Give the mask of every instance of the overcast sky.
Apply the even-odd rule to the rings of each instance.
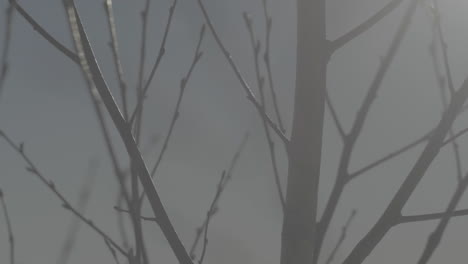
[[[279,263],[281,212],[275,188],[267,146],[260,120],[209,33],[201,44],[204,55],[189,82],[174,133],[156,179],[157,188],[172,220],[185,245],[191,245],[196,227],[202,223],[222,171],[226,168],[245,132],[251,135],[231,182],[220,202],[220,211],[212,221],[206,263]],[[25,150],[41,171],[72,201],[76,201],[91,159],[98,160],[97,178],[86,215],[115,239],[119,239],[114,209],[117,187],[88,93],[78,67],[44,40],[18,15],[14,15],[10,70],[0,102],[0,127],[17,142],[25,142]],[[434,127],[439,120],[442,106],[428,50],[433,35],[427,10],[421,5],[384,81],[352,157],[351,172],[414,140]],[[25,162],[0,140],[0,187],[4,190],[13,223],[18,263],[55,263],[72,217],[47,188],[24,170]],[[376,26],[334,54],[328,66],[328,88],[342,124],[349,129],[364,95],[398,25],[407,4],[403,4]],[[165,135],[179,90],[179,83],[189,67],[203,20],[196,1],[180,0],[176,10],[163,61],[150,89],[145,111],[143,142],[150,147],[152,138]],[[323,255],[327,256],[340,234],[341,228],[353,208],[359,210],[335,263],[340,263],[379,217],[420,153],[421,146],[361,176],[346,188],[326,240]],[[256,32],[263,41],[265,25],[260,0],[204,0],[216,28],[243,74],[256,93],[252,52],[242,15],[245,10],[252,15]],[[272,45],[272,66],[282,114],[290,131],[295,65],[295,1],[270,0],[269,5],[273,20]],[[456,185],[456,176],[451,148],[445,148],[439,155],[403,210],[406,215],[444,211]],[[419,257],[428,235],[437,223],[431,222],[401,225],[391,230],[364,263],[414,263]],[[121,56],[128,87],[136,87],[141,29],[140,13],[145,2],[115,0],[114,4]],[[466,19],[467,2],[454,0],[440,1],[441,16],[456,88],[466,78],[468,65]],[[118,89],[108,42],[109,36],[102,1],[77,1],[77,6],[106,79],[115,93]],[[385,5],[390,0],[327,0],[327,36],[332,40],[354,27]],[[55,37],[70,48],[72,43],[60,0],[22,0],[23,7]],[[461,217],[451,221],[441,246],[435,253],[431,263],[465,263],[468,238],[467,218]],[[322,176],[319,202],[321,211],[335,176],[341,147],[340,139],[327,112],[324,134]],[[112,258],[101,238],[83,225],[69,263],[113,263]],[[156,58],[171,0],[152,1],[149,22],[146,76]],[[145,223],[145,232],[153,263],[176,263],[175,259],[157,226],[152,223]],[[7,232],[2,216],[0,222],[0,263],[6,263],[8,256]],[[158,143],[145,157],[149,164],[154,163],[162,145]],[[284,182],[287,168],[284,154],[278,146],[280,171]],[[127,160],[118,135],[113,133],[122,161]],[[462,161],[468,157],[466,139],[460,139]],[[466,117],[456,121],[456,130],[466,127]],[[5,27],[2,15],[0,30],[2,38]],[[5,10],[7,1],[1,0],[0,9]]]

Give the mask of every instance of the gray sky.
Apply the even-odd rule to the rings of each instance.
[[[186,245],[190,245],[196,228],[203,220],[222,170],[226,168],[244,133],[249,130],[251,137],[231,183],[221,201],[221,210],[210,226],[210,239],[206,263],[279,263],[281,212],[276,194],[267,147],[261,122],[211,37],[208,33],[201,47],[205,55],[191,78],[172,139],[156,180],[158,190],[179,234]],[[15,16],[10,61],[11,69],[0,104],[0,127],[17,142],[24,141],[27,152],[41,170],[71,201],[75,201],[86,173],[89,158],[98,159],[100,163],[97,182],[86,215],[115,238],[119,238],[113,208],[117,187],[88,95],[78,67],[47,43],[19,16]],[[353,155],[350,170],[356,169],[415,139],[435,126],[440,116],[441,104],[428,50],[432,36],[430,22],[426,10],[420,8],[385,79]],[[25,163],[0,140],[0,186],[5,192],[15,233],[18,263],[50,263],[55,261],[72,217],[40,182],[24,170]],[[375,27],[334,54],[329,64],[328,87],[344,127],[349,128],[379,63],[379,57],[384,55],[406,5],[402,6]],[[178,91],[179,81],[189,67],[202,21],[201,13],[194,1],[179,1],[167,44],[166,55],[150,90],[145,116],[144,143],[155,135],[165,135]],[[326,241],[324,256],[331,250],[351,210],[357,207],[359,211],[336,263],[341,261],[378,218],[421,151],[419,147],[363,175],[346,188]],[[256,31],[263,39],[264,23],[260,0],[217,1],[205,0],[208,10],[221,37],[248,81],[256,92],[251,47],[241,13],[246,10],[253,16]],[[272,61],[275,82],[283,116],[290,125],[295,64],[295,1],[271,0],[270,5],[273,18]],[[456,178],[451,150],[447,147],[439,155],[403,211],[408,214],[438,212],[444,209],[455,188]],[[428,234],[434,229],[436,221],[398,226],[390,231],[365,263],[414,263],[420,255]],[[465,27],[468,2],[446,0],[440,3],[442,18],[456,87],[466,78],[468,36]],[[140,13],[144,1],[114,1],[122,60],[129,87],[136,87],[140,34]],[[118,90],[108,43],[109,37],[101,1],[78,1],[77,5],[106,78],[114,92]],[[389,0],[327,0],[328,38],[334,39],[360,23],[384,5]],[[22,4],[51,34],[71,48],[71,39],[60,0],[22,0]],[[465,263],[468,234],[466,217],[452,220],[441,245],[430,263]],[[327,113],[323,146],[324,151],[320,200],[321,209],[331,187],[341,147],[337,132]],[[112,259],[100,237],[83,225],[70,263],[112,263]],[[147,69],[154,64],[171,0],[152,1],[147,50]],[[145,231],[153,262],[175,263],[175,259],[156,225],[146,222]],[[0,217],[0,263],[7,261],[8,244],[4,219]],[[280,171],[284,181],[286,170],[285,155],[280,153]],[[157,144],[156,150],[146,156],[148,163],[153,164],[161,147]],[[123,161],[127,159],[118,137],[113,135]],[[456,129],[466,128],[466,118],[462,117],[456,121]],[[461,138],[462,153],[467,155],[465,139]],[[0,6],[3,11],[7,1],[2,0]],[[5,29],[0,23],[0,34]]]

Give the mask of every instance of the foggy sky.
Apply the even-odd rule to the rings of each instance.
[[[208,31],[202,46],[204,55],[189,82],[178,121],[156,179],[157,188],[178,232],[186,246],[191,245],[196,227],[203,221],[222,171],[227,168],[237,146],[246,130],[251,136],[231,181],[220,203],[220,211],[211,223],[206,263],[279,263],[281,224],[281,208],[277,197],[267,146],[261,121]],[[15,15],[10,60],[10,71],[0,103],[0,127],[17,142],[25,142],[25,149],[40,170],[72,201],[76,201],[91,158],[99,161],[98,176],[86,215],[115,239],[120,239],[116,224],[114,207],[117,187],[90,99],[78,67],[44,40],[19,15]],[[440,119],[442,106],[428,48],[432,35],[429,13],[421,5],[385,79],[357,144],[351,162],[351,172],[414,140],[434,127]],[[60,202],[34,177],[25,171],[25,162],[0,140],[0,187],[4,190],[14,228],[18,263],[54,263],[73,216],[62,208]],[[332,56],[328,69],[328,89],[344,127],[349,129],[365,93],[398,25],[406,4],[403,4],[375,27],[351,42]],[[326,240],[322,257],[328,257],[351,210],[359,210],[335,263],[339,263],[377,220],[422,150],[422,145],[361,176],[346,187]],[[196,2],[184,0],[177,5],[163,61],[151,87],[145,111],[143,142],[150,142],[154,136],[165,136],[179,89],[179,82],[189,68],[203,18]],[[252,51],[242,16],[245,10],[252,16],[256,33],[264,41],[264,21],[260,0],[217,1],[204,0],[220,36],[252,88],[256,92]],[[272,46],[272,65],[281,111],[290,132],[295,68],[295,1],[271,0],[270,8],[273,19]],[[444,210],[456,186],[456,172],[451,149],[447,147],[441,151],[404,209],[405,214],[440,212]],[[392,229],[364,263],[414,263],[420,255],[427,238],[437,222],[429,222],[401,225]],[[145,2],[117,0],[114,4],[121,56],[128,87],[136,87],[141,29],[139,14]],[[468,3],[454,0],[439,1],[455,86],[459,86],[468,73],[466,14]],[[77,6],[106,79],[113,92],[119,91],[108,43],[109,35],[101,1],[77,1]],[[327,37],[332,40],[345,33],[381,8],[388,0],[327,0]],[[60,0],[21,0],[23,7],[55,37],[71,48],[72,42]],[[468,238],[467,217],[459,217],[452,220],[430,263],[465,263]],[[319,210],[322,210],[335,176],[341,147],[339,136],[327,112],[324,134]],[[112,258],[101,238],[86,226],[82,226],[70,263],[112,263]],[[152,1],[147,48],[146,77],[156,58],[171,0]],[[176,263],[175,258],[155,223],[143,223],[152,263]],[[6,263],[8,255],[7,231],[2,216],[0,222],[0,263]],[[280,171],[284,184],[287,168],[285,156],[278,144]],[[129,160],[116,132],[112,135],[122,161]],[[144,158],[153,165],[161,147],[160,143]],[[462,159],[467,157],[466,137],[459,140]],[[461,116],[455,123],[455,131],[466,127],[466,117]],[[0,32],[3,37],[4,24],[0,21]],[[2,0],[0,7],[3,11],[7,1]],[[152,215],[147,207],[144,215]],[[465,198],[460,207],[468,204]]]

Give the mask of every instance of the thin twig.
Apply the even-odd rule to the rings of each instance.
[[[91,196],[92,188],[94,184],[97,173],[98,164],[96,160],[91,160],[89,163],[87,176],[84,182],[80,192],[78,202],[76,206],[76,210],[84,214]],[[64,242],[62,245],[59,256],[56,262],[58,264],[63,264],[67,263],[69,259],[76,241],[81,222],[77,218],[73,218],[73,220],[69,228]]]
[[[342,47],[347,43],[363,33],[366,32],[384,18],[403,2],[403,0],[393,0],[387,4],[380,10],[361,24],[351,30],[347,33],[335,40],[331,41],[330,45],[331,53],[332,53]]]
[[[124,209],[120,207],[116,206],[114,206],[114,210],[121,213],[126,213],[131,214],[131,211],[127,209]],[[156,222],[157,224],[157,218],[153,217],[144,216],[140,216],[138,217],[142,220]]]
[[[417,215],[413,215],[401,216],[399,220],[396,224],[401,224],[417,222],[434,220],[438,220],[442,218],[447,215],[447,212],[441,212],[437,213],[425,214]],[[451,213],[450,212],[450,217],[467,216],[468,216],[468,209],[463,209],[459,210],[456,210]]]
[[[148,197],[155,216],[159,219],[158,223],[169,244],[180,264],[192,264],[191,260],[179,238],[166,212],[140,152],[131,132],[130,127],[123,117],[104,79],[84,29],[73,2],[68,2],[68,10],[71,17],[70,21],[74,23],[74,29],[73,34],[75,42],[79,48],[80,60],[83,65],[88,65],[97,89],[117,129],[129,155],[134,165],[143,187]]]
[[[396,157],[411,149],[420,144],[428,140],[434,131],[433,129],[432,131],[428,133],[414,141],[395,151],[390,153],[379,159],[367,165],[362,168],[355,171],[356,172],[349,173],[348,180],[349,182],[355,178],[385,162],[391,160]],[[442,143],[442,147],[444,147],[466,133],[468,133],[468,127],[462,130],[449,137]]]
[[[447,87],[452,97],[455,90],[453,82],[452,75],[450,67],[448,60],[447,45],[445,41],[441,25],[439,11],[437,1],[434,1],[432,22],[433,26],[433,38],[431,43],[429,49],[433,64],[433,68],[437,79],[441,96],[442,104],[444,111],[447,107],[448,101],[445,91],[445,80],[447,80]],[[457,178],[460,182],[463,176],[462,170],[461,159],[458,142],[454,139],[451,143],[454,155],[456,166],[457,174]],[[441,46],[441,51],[444,63],[445,73],[446,78],[445,79],[439,67],[439,62],[438,60],[436,46],[438,39]],[[453,137],[454,133],[453,128],[450,128],[449,132],[449,136]]]
[[[110,34],[110,40],[109,44],[111,48],[113,57],[114,64],[119,83],[120,90],[122,103],[122,108],[125,119],[128,120],[128,115],[129,115],[128,111],[127,85],[124,78],[124,74],[123,69],[120,58],[118,46],[117,30],[116,28],[112,0],[105,0],[104,5],[107,17],[109,30]]]
[[[61,52],[67,57],[76,63],[79,64],[79,59],[77,55],[73,52],[67,48],[53,37],[34,19],[28,14],[16,0],[9,0],[10,4],[13,5],[20,15],[32,26],[35,31],[39,33],[42,37],[55,47],[55,48]]]
[[[331,264],[337,253],[342,244],[346,238],[347,232],[357,212],[357,210],[353,209],[348,219],[345,224],[342,228],[340,237],[337,243],[327,259],[325,263],[327,264]]]
[[[3,46],[1,55],[0,60],[0,99],[4,88],[4,86],[9,69],[9,67],[8,56],[10,47],[13,23],[12,24],[14,11],[13,5],[9,4],[6,9],[5,12],[5,28],[3,40]]]
[[[103,231],[98,227],[90,220],[86,218],[76,209],[68,201],[65,196],[61,194],[55,185],[53,181],[49,180],[42,174],[29,157],[26,153],[24,147],[24,143],[15,144],[4,132],[0,131],[0,137],[4,138],[10,147],[18,153],[27,164],[26,170],[37,177],[43,184],[49,188],[52,192],[62,203],[62,207],[71,212],[82,221],[86,224],[103,238],[107,240],[123,255],[127,257],[127,253],[112,239]]]
[[[215,29],[204,5],[202,0],[197,0],[199,6],[202,12],[206,22],[216,42],[235,74],[247,96],[247,100],[251,101],[261,118],[265,118],[269,125],[282,141],[287,149],[288,149],[289,140],[286,136],[281,130],[263,110],[261,105],[253,93],[250,87],[240,72],[237,66],[234,62],[230,54],[225,47]]]
[[[417,3],[412,2],[407,9],[401,21],[386,53],[382,59],[379,67],[369,87],[365,97],[358,111],[350,131],[346,136],[341,156],[339,163],[337,176],[330,196],[326,205],[325,210],[319,222],[317,241],[315,249],[315,259],[314,264],[317,263],[322,244],[332,218],[344,188],[350,178],[348,172],[350,160],[356,143],[360,135],[372,105],[391,64],[400,46],[403,39],[407,32],[414,13],[416,9]],[[394,0],[382,10],[365,23],[350,33],[345,35],[347,39],[365,30],[382,18],[387,13],[394,8],[390,4],[398,5],[402,0]],[[344,42],[341,39],[339,43]]]
[[[136,91],[136,97],[138,102],[143,96],[143,88],[145,67],[146,57],[146,48],[148,19],[150,10],[150,6],[151,0],[146,0],[145,5],[143,9],[140,13],[141,18],[142,22],[142,28],[140,44],[140,51],[139,66],[137,82]],[[130,122],[130,124],[134,125],[134,135],[137,145],[139,145],[142,128],[143,111],[141,107],[135,114],[135,122]],[[138,187],[136,184],[136,177],[135,174],[132,178],[132,185],[133,193],[138,193]],[[139,247],[137,247],[136,253],[139,254]]]
[[[272,27],[272,19],[268,11],[267,4],[267,0],[262,0],[263,11],[266,25],[265,46],[265,51],[263,57],[267,72],[268,80],[270,91],[272,98],[273,106],[276,114],[276,118],[280,129],[285,134],[286,130],[282,120],[276,93],[274,85],[272,69],[271,65],[270,52],[270,47]]]
[[[342,139],[345,140],[346,138],[346,134],[340,121],[339,120],[338,115],[334,107],[329,94],[328,90],[326,90],[326,103],[330,111],[332,118],[339,133]]]
[[[0,188],[0,199],[6,223],[7,230],[8,232],[8,236],[10,251],[10,264],[15,264],[15,244],[13,231],[10,217],[8,211],[3,191]]]
[[[436,129],[416,162],[387,207],[377,222],[364,237],[358,243],[345,260],[343,264],[351,264],[362,263],[364,260],[389,231],[401,215],[401,211],[425,174],[430,165],[438,154],[446,136],[454,121],[465,103],[468,96],[468,79],[465,79],[460,87],[452,97],[450,103],[439,122]],[[414,0],[410,3],[408,11],[414,12],[417,6],[421,2]]]
[[[261,76],[259,59],[261,46],[260,41],[256,40],[254,31],[253,26],[253,22],[251,18],[245,12],[243,15],[244,19],[249,35],[253,52],[254,63],[257,83],[258,88],[260,95],[260,102],[262,106],[262,111],[266,112],[266,107],[264,85],[265,83],[262,74]],[[270,133],[269,126],[266,120],[262,118],[262,122],[269,151],[271,161],[272,165],[274,178],[277,191],[282,208],[283,212],[284,212],[286,204],[284,195],[282,189],[278,168],[276,154],[275,145]]]
[[[171,26],[172,25],[173,17],[178,0],[174,0],[169,10],[169,15],[166,24],[162,40],[160,46],[158,54],[155,62],[152,68],[149,76],[143,87],[141,96],[138,99],[137,104],[134,111],[131,116],[130,123],[132,124],[136,115],[141,109],[143,106],[143,102],[145,99],[150,86],[152,80],[153,80],[154,76],[158,69],[164,55],[166,51],[166,44]]]
[[[238,162],[239,158],[243,151],[248,139],[249,135],[250,134],[246,133],[243,138],[236,151],[232,159],[228,168],[221,178],[217,186],[217,190],[213,200],[212,200],[210,208],[213,206],[213,208],[216,208],[216,213],[219,209],[219,205],[218,207],[219,200],[222,194],[226,188],[228,183],[231,181],[234,170]],[[206,228],[208,224],[208,218],[208,214],[206,219],[205,218],[201,226],[197,228],[194,240],[191,245],[189,253],[191,258],[195,260],[195,253],[202,234],[206,234]],[[213,217],[211,214],[209,217]]]
[[[189,81],[196,66],[202,57],[203,53],[200,49],[201,49],[201,45],[205,35],[205,25],[202,25],[192,62],[185,76],[180,81],[179,93],[175,107],[167,133],[163,143],[162,148],[159,154],[155,164],[152,169],[150,175],[154,177],[158,168],[167,149],[169,141],[171,137],[177,120],[178,120],[180,113],[180,109],[183,97],[185,93],[187,86],[188,81]]]
[[[107,240],[104,240],[104,241],[112,256],[116,264],[120,264],[119,260],[118,259],[117,255],[114,248],[111,246]]]
[[[452,197],[446,210],[443,217],[441,218],[439,223],[433,232],[429,236],[422,254],[419,260],[418,259],[418,264],[426,264],[429,260],[433,254],[440,243],[440,242],[453,213],[454,213],[455,209],[463,195],[465,191],[468,186],[468,175],[465,175],[463,179],[459,183],[455,192]]]
[[[208,231],[210,222],[213,216],[217,213],[218,209],[217,206],[217,202],[224,188],[223,186],[227,176],[225,171],[223,171],[219,183],[218,183],[216,192],[211,204],[206,214],[206,218],[204,226],[204,231],[202,248],[202,252],[200,258],[198,262],[200,264],[202,264],[204,260],[206,254],[208,242]]]

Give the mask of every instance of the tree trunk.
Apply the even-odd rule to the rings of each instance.
[[[297,0],[297,39],[296,84],[292,133],[288,151],[289,162],[286,204],[282,235],[281,264],[313,264],[318,188],[321,162],[322,138],[326,81],[326,69],[328,58],[327,43],[325,29],[325,0]]]

